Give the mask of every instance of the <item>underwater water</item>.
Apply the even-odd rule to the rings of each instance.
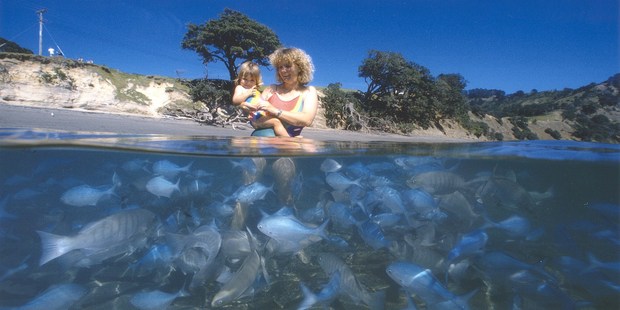
[[[419,309],[620,309],[620,147],[616,145],[555,141],[438,144],[317,142],[303,139],[132,136],[5,130],[0,133],[0,308],[26,305],[28,309],[182,309],[222,307],[237,309],[297,309],[330,307],[334,309],[402,309],[413,305]]]

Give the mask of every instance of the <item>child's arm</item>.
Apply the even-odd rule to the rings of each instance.
[[[243,108],[251,108],[245,104],[244,104],[247,98],[254,95],[257,90],[254,88],[247,89],[240,85],[239,85],[235,87],[235,90],[232,99],[232,103],[235,105],[239,105]]]

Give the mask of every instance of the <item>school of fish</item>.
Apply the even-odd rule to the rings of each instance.
[[[410,156],[388,156],[365,161],[357,157],[311,158],[278,157],[192,158],[157,155],[133,158],[126,155],[91,164],[88,178],[62,174],[77,163],[70,160],[51,159],[41,162],[38,167],[1,176],[0,207],[0,307],[20,309],[175,309],[224,307],[250,309],[306,309],[323,307],[341,309],[593,309],[614,308],[620,304],[620,263],[618,259],[620,207],[616,202],[592,203],[582,208],[587,217],[575,219],[540,220],[557,195],[553,184],[529,184],[532,178],[499,163],[474,166],[463,160]]]

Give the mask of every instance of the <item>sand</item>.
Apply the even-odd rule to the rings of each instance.
[[[10,105],[0,103],[0,128],[21,128],[75,132],[88,132],[126,134],[158,134],[178,136],[206,136],[229,137],[249,137],[252,131],[249,125],[221,127],[202,124],[190,119],[181,119],[135,116],[137,115],[105,113],[92,111],[81,111],[69,109],[60,109]],[[392,134],[375,134],[329,129],[305,128],[302,134],[304,138],[322,141],[361,141],[365,142],[378,141],[405,142],[426,142],[430,143],[451,142],[472,142],[476,140],[456,139],[438,136],[404,136]]]

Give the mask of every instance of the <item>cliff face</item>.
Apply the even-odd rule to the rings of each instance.
[[[83,63],[62,58],[53,58],[20,54],[10,54],[2,53],[0,57],[0,103],[33,106],[81,109],[117,113],[129,113],[150,116],[160,116],[159,110],[168,103],[184,104],[192,103],[186,86],[171,78],[135,75],[128,74],[101,66]]]

